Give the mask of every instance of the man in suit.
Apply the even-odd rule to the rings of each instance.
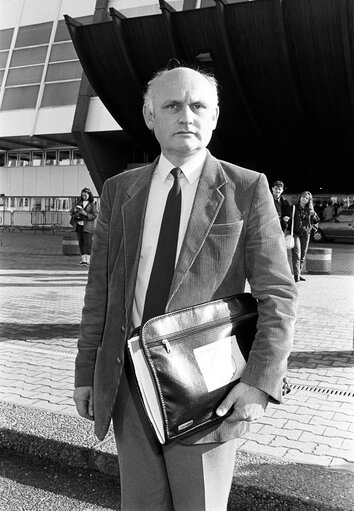
[[[284,188],[284,183],[281,181],[275,181],[272,186],[272,191],[274,202],[279,218],[282,229],[284,232],[288,228],[288,224],[291,217],[291,207],[286,199],[282,195]]]
[[[104,439],[112,417],[119,458],[123,510],[181,510],[225,510],[232,481],[237,437],[249,429],[250,423],[262,416],[269,401],[282,402],[282,383],[293,338],[296,292],[287,259],[284,239],[265,175],[214,158],[206,148],[216,126],[219,113],[217,85],[214,78],[189,68],[182,67],[160,72],[149,83],[145,96],[143,115],[148,128],[153,131],[161,147],[161,155],[150,165],[122,173],[106,181],[103,188],[84,306],[78,349],[74,397],[79,414],[95,421],[95,432],[99,439]],[[139,326],[152,300],[148,291],[159,246],[166,202],[177,182],[181,195],[179,226],[173,275],[164,307],[166,312],[243,292],[247,279],[254,297],[259,301],[259,318],[256,337],[241,382],[236,384],[215,413],[222,416],[232,407],[232,414],[218,425],[167,446],[160,445],[154,436],[143,411],[126,355],[126,341],[133,327]]]

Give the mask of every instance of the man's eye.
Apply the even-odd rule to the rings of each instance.
[[[177,103],[174,103],[167,105],[167,108],[172,110],[176,110],[177,109],[179,105]]]
[[[203,104],[197,103],[193,105],[194,110],[196,110],[196,111],[204,109],[206,107]]]

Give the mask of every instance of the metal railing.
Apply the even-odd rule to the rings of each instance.
[[[70,213],[65,211],[12,211],[0,211],[0,227],[3,231],[6,230],[13,231],[17,229],[21,231],[24,230],[31,230],[36,231],[40,230],[44,233],[46,231],[50,231],[54,234],[56,230],[64,230],[71,227],[70,222]]]

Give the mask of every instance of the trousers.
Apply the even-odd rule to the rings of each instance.
[[[76,231],[81,255],[89,255],[92,253],[91,252],[93,233],[89,232],[85,232],[83,229],[83,226],[78,224],[77,227]]]
[[[294,246],[292,250],[292,254],[293,268],[294,276],[297,277],[301,274],[301,271],[303,267],[307,252],[310,238],[310,234],[304,234],[300,235],[294,234]]]
[[[125,365],[113,414],[113,424],[119,460],[121,489],[121,511],[226,511],[232,482],[236,451],[236,439],[221,444],[211,443],[207,444],[185,445],[180,441],[166,446],[161,445],[155,437],[141,404],[137,388],[129,367]]]

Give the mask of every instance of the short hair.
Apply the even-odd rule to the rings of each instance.
[[[283,182],[279,180],[276,181],[272,184],[272,188],[276,186],[278,187],[282,187],[284,189],[285,187]]]
[[[206,79],[210,84],[215,94],[217,106],[219,102],[219,85],[215,77],[212,73],[207,72],[198,68],[188,67],[187,64],[179,67],[178,66],[171,68],[172,67],[167,67],[160,70],[154,74],[147,84],[144,94],[144,105],[149,111],[153,112],[153,90],[154,86],[159,79],[173,69],[181,68],[190,69],[198,73]]]

